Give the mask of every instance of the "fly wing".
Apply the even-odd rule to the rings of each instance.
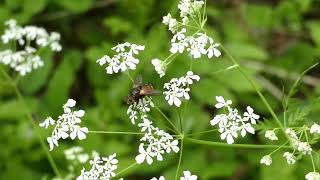
[[[139,94],[142,95],[146,95],[150,96],[154,95],[158,95],[162,92],[158,90],[155,90],[152,85],[144,85],[141,89]]]
[[[142,85],[143,83],[142,76],[141,75],[137,75],[137,76],[134,82],[133,87],[134,88],[136,88]]]

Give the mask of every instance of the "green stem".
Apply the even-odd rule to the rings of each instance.
[[[312,153],[312,150],[310,153],[310,157],[312,164],[314,173],[316,170],[315,165]],[[304,132],[306,139],[306,140],[309,145],[309,141],[308,137],[307,132],[305,129]]]
[[[193,133],[185,135],[186,136],[191,136],[204,134],[213,132],[217,132],[218,130],[219,129],[215,129],[211,130],[200,132]]]
[[[283,147],[288,143],[289,143],[289,140],[287,141],[276,149],[269,154],[270,155],[271,155],[282,148]]]
[[[137,162],[134,163],[120,171],[115,175],[118,176],[123,173],[135,166],[137,165]]]
[[[181,140],[180,144],[181,142],[180,149],[180,153],[179,157],[178,166],[176,171],[175,180],[178,180],[178,175],[179,173],[182,160],[183,150],[184,139],[184,135],[183,134]]]
[[[285,132],[284,128],[282,124],[268,102],[264,96],[253,81],[247,74],[238,62],[229,52],[224,46],[220,45],[223,50],[230,59],[237,67],[239,71],[250,84],[255,90],[264,104],[265,105],[272,116],[276,121],[279,126],[285,135],[287,136]]]
[[[221,147],[239,148],[251,148],[255,149],[272,148],[279,148],[279,145],[265,145],[247,144],[229,144],[220,142],[216,142],[201,140],[190,138],[185,138],[185,141],[187,141],[191,143],[205,145]],[[282,146],[283,149],[291,149],[291,146]]]
[[[55,162],[50,153],[46,145],[41,136],[37,125],[34,121],[30,113],[27,109],[25,109],[25,111],[27,118],[28,119],[35,130],[39,141],[43,150],[44,150],[48,160],[56,176],[61,177],[61,175],[57,167]],[[27,108],[27,106],[23,97],[17,86],[9,75],[4,71],[2,67],[0,67],[0,70],[7,80],[11,82],[11,85],[14,89],[16,95],[19,101],[23,104],[25,108]]]
[[[126,132],[122,131],[124,132],[112,131],[89,131],[89,133],[100,134],[118,134],[133,135],[144,135],[144,133],[138,132]]]
[[[176,133],[179,133],[179,130],[178,129],[171,121],[160,109],[154,102],[154,106],[157,111],[169,122],[171,126],[175,129]]]

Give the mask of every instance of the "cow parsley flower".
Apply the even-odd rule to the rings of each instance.
[[[265,137],[270,140],[273,141],[279,140],[278,139],[278,138],[275,133],[274,130],[267,130],[265,133]]]
[[[89,159],[89,155],[88,154],[83,152],[84,151],[82,147],[78,146],[75,146],[69,149],[64,150],[64,154],[67,160],[81,163],[82,164],[86,163]]]
[[[180,176],[180,180],[197,180],[198,177],[196,175],[192,175],[190,171],[183,171],[183,175],[185,176],[181,177]]]
[[[272,163],[272,159],[270,155],[266,155],[262,157],[260,161],[261,164],[265,164],[266,166],[270,166]]]
[[[188,100],[190,99],[189,91],[190,91],[189,85],[194,83],[193,82],[194,80],[199,82],[200,78],[198,75],[193,74],[193,72],[192,71],[188,71],[186,76],[185,76],[178,78],[174,78],[170,80],[170,82],[164,84],[164,89],[166,90],[162,93],[165,95],[165,99],[168,101],[169,105],[174,105],[178,107],[180,107],[182,98],[183,99]]]
[[[294,164],[296,162],[296,158],[293,153],[285,152],[283,155],[283,156],[286,160],[289,165]]]
[[[253,113],[253,109],[249,106],[247,108],[247,112],[244,113],[243,117],[239,114],[237,109],[235,109],[231,108],[232,101],[230,100],[226,100],[221,96],[217,96],[216,99],[218,103],[214,106],[219,109],[223,108],[229,113],[225,114],[220,114],[215,116],[209,123],[213,126],[218,125],[219,127],[219,131],[221,134],[220,136],[222,140],[226,140],[228,144],[230,144],[234,143],[234,138],[238,138],[239,134],[237,133],[240,133],[241,137],[245,136],[247,132],[251,134],[255,134],[255,129],[251,126],[256,123],[256,120],[260,117],[258,116]],[[251,118],[248,118],[247,114],[251,114],[252,116]],[[254,117],[253,114],[255,115]]]
[[[118,161],[116,158],[116,154],[112,154],[111,156],[105,157],[95,156],[91,161],[90,159],[91,169],[88,171],[87,172],[84,168],[81,170],[81,174],[78,178],[77,176],[77,180],[98,180],[102,179],[107,180],[111,179],[111,178],[116,176],[116,173],[114,172],[117,168]]]
[[[220,45],[217,43],[215,43],[213,39],[205,34],[206,33],[199,33],[189,36],[186,35],[186,29],[182,27],[181,31],[179,31],[175,34],[171,40],[171,45],[170,52],[174,54],[180,52],[178,53],[183,53],[185,50],[190,53],[191,56],[196,59],[201,57],[203,55],[207,55],[209,59],[213,57],[213,56],[218,57],[221,55],[221,52],[216,48]]]
[[[143,116],[145,113],[150,111],[152,106],[153,108],[154,106],[154,105],[151,98],[141,98],[143,99],[139,99],[139,101],[134,103],[130,105],[127,111],[127,115],[128,114],[132,124],[135,124],[135,120],[137,120],[139,115]],[[142,117],[141,119],[143,119]]]
[[[163,161],[163,154],[166,153],[171,153],[172,151],[176,153],[179,152],[178,141],[173,138],[170,134],[158,128],[153,126],[151,121],[150,121],[146,115],[145,115],[141,118],[143,118],[143,122],[137,125],[141,128],[141,132],[145,132],[144,136],[140,139],[141,142],[139,146],[139,153],[135,158],[137,163],[140,164],[144,162],[145,161],[149,164],[153,164],[153,158],[155,158],[159,161]]]
[[[159,74],[160,78],[164,76],[166,71],[167,66],[165,62],[160,60],[156,58],[157,59],[152,59],[152,61],[151,61],[153,65],[154,66],[157,73]]]
[[[136,65],[139,63],[139,59],[135,58],[134,56],[139,54],[139,50],[140,51],[144,50],[145,46],[141,45],[138,45],[127,42],[124,43],[120,44],[119,44],[111,49],[117,53],[112,57],[108,57],[110,56],[106,55],[96,61],[100,66],[104,66],[106,63],[106,72],[109,74],[117,73],[125,71],[130,70],[136,69]]]
[[[308,172],[310,173],[306,174],[305,179],[308,180],[320,180],[320,173],[316,172]]]
[[[160,176],[159,178],[154,177],[151,179],[149,180],[165,180],[164,176]]]
[[[311,134],[320,135],[320,125],[316,123],[314,123],[310,128],[310,132]]]
[[[0,52],[0,63],[4,64],[9,66],[23,76],[30,72],[43,66],[44,63],[39,54],[40,49],[48,47],[53,51],[61,51],[62,47],[59,43],[60,38],[60,34],[55,32],[49,33],[44,29],[39,27],[33,26],[28,26],[22,27],[17,24],[16,20],[10,20],[5,22],[6,28],[4,33],[1,37],[2,42],[5,44],[12,43],[10,44],[15,44],[18,42],[14,50],[8,49]]]
[[[291,143],[293,146],[293,148],[299,152],[300,152],[304,155],[308,155],[311,154],[312,150],[312,149],[309,143],[307,142],[305,142],[301,141],[297,134],[293,129],[289,128],[288,127],[285,131],[285,132],[290,139],[289,139]],[[297,133],[299,133],[300,134],[304,132],[302,131],[301,131]]]
[[[58,119],[56,122],[53,118],[49,117],[39,124],[39,126],[47,129],[47,128],[52,125],[56,125],[55,126],[50,137],[47,138],[47,142],[49,143],[50,151],[52,151],[54,147],[54,146],[58,146],[58,140],[63,139],[65,139],[69,137],[73,140],[77,138],[80,140],[82,140],[86,138],[86,133],[88,133],[88,128],[84,127],[80,127],[79,125],[81,122],[81,118],[84,116],[85,112],[84,110],[80,110],[74,111],[71,109],[76,105],[76,101],[72,99],[69,99],[66,104],[63,105],[64,113],[58,117]]]

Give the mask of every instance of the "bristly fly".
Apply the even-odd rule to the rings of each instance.
[[[150,96],[159,95],[160,93],[160,91],[159,90],[155,90],[152,84],[143,84],[142,76],[138,75],[134,83],[133,88],[128,97],[127,98],[127,104],[132,104],[136,102],[139,102],[139,100],[146,96]]]

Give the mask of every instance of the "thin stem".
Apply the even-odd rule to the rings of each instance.
[[[269,154],[270,155],[271,155],[282,148],[284,146],[289,142],[289,140],[287,141],[276,149]]]
[[[277,148],[280,146],[278,145],[265,145],[247,144],[229,144],[220,142],[216,142],[201,140],[190,138],[185,138],[185,141],[192,142],[190,143],[205,145],[221,147],[239,148],[249,148],[256,149],[273,148]],[[287,149],[291,149],[291,146],[283,146],[280,148]]]
[[[183,150],[184,139],[184,135],[183,134],[181,138],[180,153],[179,157],[178,166],[176,171],[175,180],[179,179],[178,178],[178,176],[182,160]]]
[[[120,176],[119,175],[125,172],[131,168],[137,165],[137,162],[134,163],[127,167],[123,169],[116,174],[116,176]]]
[[[61,175],[54,160],[51,155],[45,144],[39,131],[38,127],[34,121],[31,114],[30,113],[27,109],[25,109],[25,111],[27,118],[28,119],[35,130],[37,136],[42,148],[44,151],[51,166],[56,176],[61,177]],[[10,83],[13,88],[16,95],[19,100],[23,104],[25,108],[27,108],[27,106],[23,97],[17,86],[9,75],[4,71],[2,67],[0,67],[0,70],[1,72]]]
[[[176,133],[179,133],[179,130],[171,121],[161,110],[154,102],[154,106],[157,111],[169,122],[171,126],[175,129]]]
[[[112,131],[89,131],[89,133],[100,134],[119,134],[134,135],[144,135],[144,133],[138,132],[126,132],[122,131],[124,132]]]
[[[214,129],[212,130],[211,130],[200,132],[193,133],[185,135],[186,136],[191,136],[203,134],[214,132],[218,131],[218,129]]]
[[[180,133],[183,133],[183,127],[182,123],[181,112],[179,108],[178,112],[179,111],[178,115],[179,113],[179,119],[180,129]]]
[[[129,78],[133,83],[134,81],[130,74],[128,70],[126,70],[125,73]]]
[[[310,153],[310,157],[312,164],[314,173],[316,170],[315,165],[312,153],[312,150]],[[307,132],[305,129],[304,132],[306,139],[306,140],[309,145],[309,141],[308,137]]]
[[[272,116],[276,121],[279,126],[285,135],[287,136],[287,135],[284,130],[284,128],[281,122],[273,110],[268,102],[264,96],[253,81],[247,74],[243,69],[239,63],[238,62],[229,52],[224,46],[220,45],[223,50],[230,59],[237,67],[239,71],[244,77],[251,85],[255,90],[264,104],[265,105]]]

